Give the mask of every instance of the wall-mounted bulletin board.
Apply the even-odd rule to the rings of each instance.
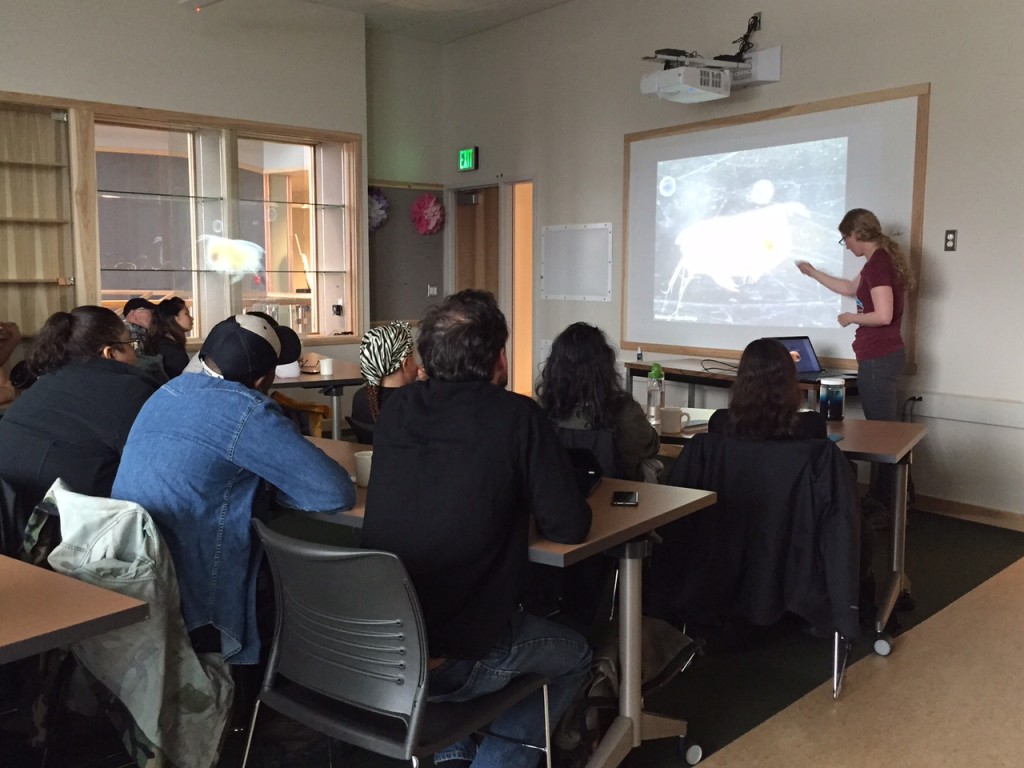
[[[377,229],[372,228],[369,237],[369,292],[371,325],[395,320],[418,321],[427,307],[440,301],[443,290],[443,229],[435,234],[423,235],[416,230],[410,212],[412,204],[425,193],[435,194],[441,200],[443,196],[441,185],[420,185],[385,182],[370,187],[379,189],[387,203],[387,218]],[[437,288],[436,294],[428,297],[428,285]]]
[[[541,294],[544,299],[602,301],[611,301],[612,255],[612,226],[609,222],[591,224],[547,226],[542,229],[542,258]]]

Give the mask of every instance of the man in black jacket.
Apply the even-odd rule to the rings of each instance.
[[[552,720],[556,723],[580,687],[590,666],[590,650],[583,637],[563,626],[522,612],[517,605],[527,563],[530,516],[545,537],[563,543],[581,542],[590,530],[591,512],[575,482],[570,462],[550,421],[533,400],[507,391],[506,322],[491,293],[464,290],[428,310],[419,327],[418,351],[428,379],[402,388],[392,396],[375,427],[374,456],[362,538],[363,546],[397,552],[410,573],[424,611],[431,652],[430,686],[432,701],[464,701],[501,688],[516,676],[533,672],[548,676]],[[472,761],[473,765],[505,768],[536,765],[537,752],[499,739],[485,738],[478,745],[468,739],[435,754],[435,762]],[[534,744],[543,743],[543,717],[539,696],[524,702],[494,722],[493,732]]]

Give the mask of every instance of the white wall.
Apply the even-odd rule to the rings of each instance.
[[[442,50],[440,45],[383,33],[367,31],[366,55],[369,179],[415,183],[440,183],[442,176],[442,137],[441,104]]]
[[[197,13],[173,0],[4,0],[0,13],[0,90],[253,120],[365,134],[366,116],[364,21],[362,15],[297,0],[228,0]]]
[[[616,273],[621,271],[623,208],[623,136],[628,133],[919,83],[932,83],[919,326],[918,375],[908,379],[908,393],[925,396],[915,411],[931,430],[914,458],[917,493],[1024,514],[1020,475],[1024,464],[1024,435],[1019,416],[1024,375],[1020,341],[1024,328],[1021,210],[1024,206],[1024,154],[1018,145],[1024,132],[1024,80],[1011,55],[1024,20],[1024,5],[1017,0],[920,0],[914,3],[866,0],[856,4],[798,2],[794,0],[578,0],[444,47],[444,154],[450,157],[459,146],[480,145],[482,164],[473,181],[444,165],[446,184],[493,183],[499,177],[533,176],[537,183],[537,226],[612,221],[615,233]],[[759,47],[783,46],[782,82],[737,93],[728,99],[699,105],[682,105],[641,97],[638,80],[653,66],[639,58],[663,46],[696,49],[707,56],[730,52],[752,12],[763,11],[763,30],[754,35]],[[618,276],[612,303],[538,301],[536,343],[576,320],[594,322],[619,339],[620,311]],[[945,420],[969,411],[982,402],[988,423]],[[942,253],[943,229],[959,229],[959,251]]]

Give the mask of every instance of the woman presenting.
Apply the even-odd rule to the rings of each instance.
[[[905,365],[905,350],[900,330],[906,291],[913,287],[913,279],[906,260],[898,244],[882,232],[878,218],[866,209],[853,209],[844,216],[838,228],[842,236],[840,243],[856,256],[866,258],[866,263],[857,276],[847,279],[828,275],[805,261],[798,261],[797,266],[802,273],[811,277],[833,292],[856,298],[857,311],[840,313],[837,319],[841,326],[857,325],[853,348],[858,364],[858,387],[865,419],[899,421],[897,383]]]

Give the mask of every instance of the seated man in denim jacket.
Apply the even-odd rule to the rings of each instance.
[[[219,631],[221,653],[230,664],[257,664],[260,648],[256,617],[256,577],[261,555],[250,526],[252,516],[267,510],[273,485],[282,504],[299,510],[331,512],[351,508],[356,497],[348,472],[302,436],[267,393],[274,381],[275,366],[296,361],[299,353],[298,337],[287,328],[276,328],[254,315],[235,315],[214,326],[200,350],[202,373],[185,373],[166,384],[147,401],[132,427],[112,490],[112,498],[139,503],[152,515],[171,553],[180,586],[183,618],[189,631],[210,626]]]

